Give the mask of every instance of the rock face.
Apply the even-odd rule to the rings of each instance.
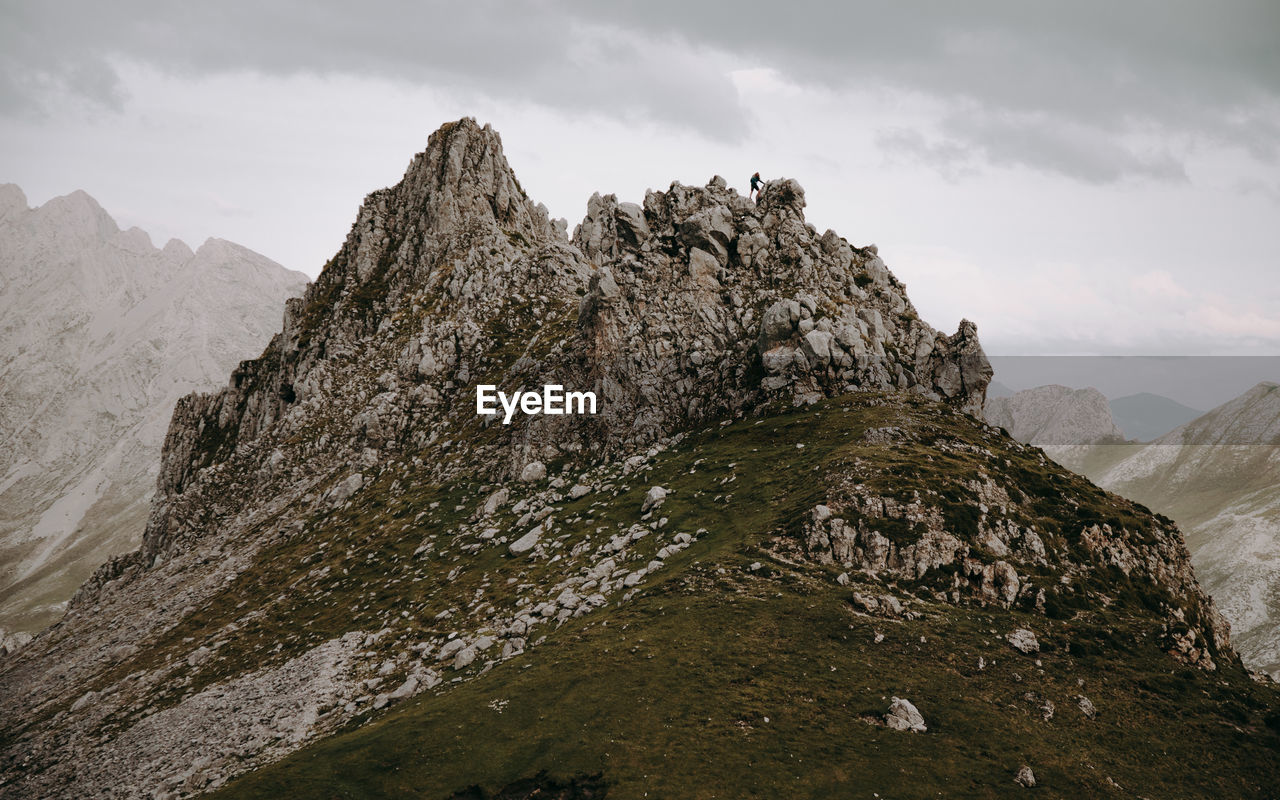
[[[15,654],[1,671],[0,777],[25,796],[134,794],[205,791],[409,695],[476,679],[515,657],[537,665],[538,647],[562,625],[634,598],[681,568],[690,587],[731,580],[770,581],[763,555],[703,577],[689,572],[706,554],[684,552],[713,536],[731,550],[730,530],[710,530],[735,515],[736,460],[717,461],[714,487],[688,493],[673,481],[713,467],[692,458],[669,476],[649,473],[700,428],[709,447],[718,431],[767,423],[783,412],[808,419],[856,394],[863,406],[839,411],[883,423],[835,429],[865,456],[892,454],[893,466],[873,473],[858,461],[805,468],[807,508],[779,530],[753,531],[797,569],[856,578],[869,612],[905,625],[920,602],[1017,608],[1045,619],[1059,600],[1093,608],[1115,569],[1151,592],[1151,620],[1166,621],[1168,645],[1196,667],[1232,656],[1173,531],[1100,492],[977,420],[990,372],[971,322],[944,336],[922,322],[877,254],[803,222],[804,192],[793,180],[773,181],[758,206],[713,179],[703,188],[675,184],[635,205],[596,195],[570,241],[525,194],[505,162],[497,133],[466,118],[437,130],[397,186],[369,194],[343,247],[302,298],[287,301],[283,328],[257,360],[241,363],[224,390],[180,399],[168,432],[151,513],[140,550],[111,560],[80,588],[65,618]],[[511,392],[552,383],[599,396],[596,415],[522,414],[509,425],[475,413],[480,382]],[[901,489],[924,465],[957,485]],[[707,528],[683,524],[697,507],[714,516]],[[924,726],[904,700],[898,714],[911,730]],[[787,444],[790,453],[811,453],[828,442]],[[1044,514],[1066,515],[1072,515],[1050,534]],[[997,471],[1017,459],[1018,475]]]
[[[158,250],[137,227],[123,232],[92,198],[80,191],[31,210],[17,186],[0,187],[0,459],[0,627],[36,632],[57,618],[79,584],[106,558],[138,547],[157,473],[161,443],[178,397],[221,385],[238,362],[259,352],[279,324],[281,303],[304,288],[307,278],[237,245],[212,238],[194,253],[176,239]]]
[[[572,241],[595,267],[577,321],[584,337],[586,369],[595,376],[607,408],[607,426],[632,420],[633,436],[672,428],[679,419],[736,413],[778,393],[800,401],[857,389],[899,389],[947,399],[970,413],[979,414],[991,370],[977,340],[975,327],[966,320],[952,337],[939,334],[919,319],[902,286],[874,253],[854,247],[831,230],[820,235],[803,221],[804,192],[794,180],[772,181],[760,205],[725,188],[721,178],[701,188],[673,184],[667,192],[649,192],[643,206],[644,225],[632,225],[638,209],[619,204],[613,195],[593,197]]]

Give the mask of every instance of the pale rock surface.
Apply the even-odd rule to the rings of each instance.
[[[241,360],[258,355],[279,326],[283,301],[302,292],[307,278],[233,243],[211,238],[194,252],[176,239],[157,249],[137,227],[123,232],[95,200],[81,190],[30,209],[19,187],[6,183],[0,191],[0,626],[34,633],[58,618],[78,585],[104,560],[139,546],[159,466],[160,451],[176,400],[187,393],[218,388]]]
[[[1015,781],[1026,788],[1031,788],[1037,785],[1035,776],[1033,771],[1028,765],[1022,765],[1019,769],[1015,777]]]
[[[895,696],[891,701],[891,706],[885,717],[885,722],[888,727],[895,730],[923,733],[927,731],[927,727],[924,718],[917,708],[909,701]]]
[[[1039,652],[1040,648],[1038,641],[1034,633],[1026,629],[1020,628],[1012,631],[1005,636],[1006,641],[1015,649],[1022,653],[1029,654]]]

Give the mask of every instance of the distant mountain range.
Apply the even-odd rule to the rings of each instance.
[[[987,421],[1007,428],[1016,438],[1041,445],[1052,458],[1109,489],[1173,518],[1184,532],[1200,580],[1233,625],[1233,641],[1245,662],[1280,677],[1280,385],[1264,381],[1231,401],[1186,422],[1147,444],[1101,442],[1087,435],[1116,423],[1100,406],[1093,390],[1067,390],[1054,386],[1018,392],[1013,397],[988,401]],[[1156,395],[1137,395],[1112,402],[1133,413],[1152,414],[1145,419],[1152,429],[1192,410]]]
[[[160,449],[176,400],[188,392],[216,388],[239,361],[257,354],[278,328],[283,300],[304,290],[306,277],[236,244],[212,238],[195,251],[176,239],[157,249],[141,229],[122,230],[90,195],[78,191],[31,209],[18,186],[0,184],[0,631],[37,631],[57,618],[76,588],[109,556],[135,548],[140,541],[158,469]]]

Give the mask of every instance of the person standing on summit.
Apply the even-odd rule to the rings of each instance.
[[[750,183],[749,198],[751,198],[754,193],[754,198],[757,203],[759,202],[764,183],[760,176],[760,172],[756,172],[751,176]]]

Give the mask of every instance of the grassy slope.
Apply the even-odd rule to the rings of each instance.
[[[600,506],[582,528],[634,520],[644,489],[656,483],[675,490],[663,508],[671,529],[711,531],[654,577],[637,597],[565,624],[545,644],[466,683],[446,685],[237,781],[220,792],[225,797],[444,797],[474,784],[491,791],[546,770],[555,778],[602,773],[611,798],[789,796],[987,797],[1022,791],[1012,778],[1021,763],[1033,765],[1046,796],[1263,797],[1280,782],[1280,737],[1264,723],[1280,709],[1275,689],[1252,685],[1233,664],[1212,675],[1180,667],[1156,647],[1151,634],[1159,622],[1128,589],[1115,591],[1119,603],[1067,619],[915,601],[920,619],[896,622],[856,615],[831,570],[772,560],[762,547],[770,535],[793,528],[800,514],[827,496],[831,479],[849,472],[887,492],[948,485],[971,476],[984,459],[927,452],[920,443],[869,446],[860,437],[865,429],[891,424],[918,431],[936,429],[1009,458],[1008,473],[1038,487],[1044,514],[1063,493],[1095,502],[1073,516],[1128,519],[1132,512],[1082,481],[1042,464],[1036,452],[1003,451],[997,439],[966,420],[921,404],[877,406],[844,397],[821,406],[705,431],[660,457],[650,473]],[[411,518],[418,502],[363,517],[349,536],[386,557],[411,546],[388,520]],[[499,587],[507,572],[535,581],[543,568],[482,550],[455,581],[464,597],[481,569]],[[931,728],[924,736],[894,732],[867,722],[886,710],[894,694],[917,704]],[[1006,646],[1001,635],[1018,625],[1033,628],[1045,646],[1040,665]],[[421,605],[423,618],[455,592],[437,580]],[[1087,720],[1072,698],[1083,692],[1099,709],[1097,720]],[[1046,722],[1028,691],[1054,701],[1056,716]],[[392,588],[373,602],[415,608]],[[565,506],[565,518],[601,499],[593,495]],[[304,605],[288,604],[294,620],[307,618]]]

